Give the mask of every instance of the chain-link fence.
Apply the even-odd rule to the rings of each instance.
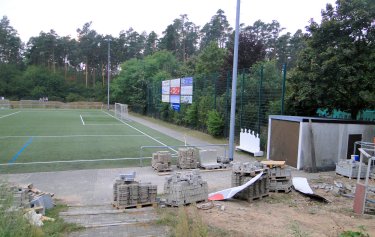
[[[131,109],[136,112],[145,112],[147,115],[177,124],[193,128],[198,130],[210,132],[210,121],[214,123],[215,127],[218,131],[217,135],[229,136],[230,111],[232,78],[232,72],[228,71],[206,75],[193,75],[193,104],[181,104],[179,112],[173,111],[170,104],[161,102],[162,94],[161,82],[156,82],[148,85],[147,90],[147,103],[145,109],[140,106],[135,105],[131,105]],[[236,111],[235,134],[238,139],[241,127],[248,129],[260,134],[261,140],[261,144],[264,148],[267,139],[268,123],[268,115],[273,114],[281,114],[283,101],[283,76],[282,69],[278,69],[273,63],[267,63],[263,65],[258,65],[251,70],[239,70],[237,82],[237,90]],[[216,118],[212,119],[212,111],[216,111]]]

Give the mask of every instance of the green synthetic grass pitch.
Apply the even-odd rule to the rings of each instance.
[[[135,122],[118,120],[105,111],[95,110],[0,110],[0,164],[8,164],[0,166],[0,173],[33,172],[80,169],[122,167],[140,165],[140,157],[149,157],[157,150],[147,149],[141,151],[141,146],[167,146],[183,145],[180,141]],[[144,165],[150,164],[150,159],[142,159]],[[77,162],[64,162],[66,161],[79,161]]]

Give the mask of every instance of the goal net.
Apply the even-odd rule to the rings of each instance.
[[[115,103],[115,116],[120,119],[123,120],[129,120],[128,111],[128,106],[127,104]]]
[[[11,108],[10,101],[8,100],[2,100],[1,98],[0,103],[0,109],[10,109]]]

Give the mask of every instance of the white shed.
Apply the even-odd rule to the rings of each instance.
[[[285,116],[269,115],[267,159],[274,160],[285,160],[286,164],[299,169],[303,169],[308,171],[315,170],[321,171],[326,170],[334,170],[338,159],[349,159],[354,151],[354,142],[359,141],[372,142],[375,135],[375,122],[350,120],[334,119],[313,117]],[[360,154],[357,150],[355,154]]]

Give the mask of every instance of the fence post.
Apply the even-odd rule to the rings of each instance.
[[[286,64],[287,63],[283,64],[283,68],[282,72],[283,70],[282,86],[282,94],[281,109],[281,115],[285,114],[284,113],[284,106],[285,94],[285,90],[286,74]]]
[[[242,129],[242,125],[243,111],[243,101],[244,85],[245,69],[243,69],[242,74],[241,88],[240,101],[240,129]]]
[[[216,110],[216,105],[217,101],[216,103],[217,97],[217,77],[219,76],[216,74],[218,73],[214,74],[215,79],[214,80],[214,110]]]
[[[260,136],[260,131],[261,109],[262,94],[262,90],[263,74],[264,68],[262,64],[260,72],[259,88],[258,105],[258,133]]]
[[[227,109],[231,108],[229,106],[229,98],[230,82],[230,72],[227,72],[226,90],[226,95],[225,100],[226,100],[225,104],[226,102],[225,111],[226,109],[225,114],[226,112],[225,121],[225,131],[224,129],[225,134],[224,134],[227,138],[228,134],[228,122],[229,112],[231,112]]]

